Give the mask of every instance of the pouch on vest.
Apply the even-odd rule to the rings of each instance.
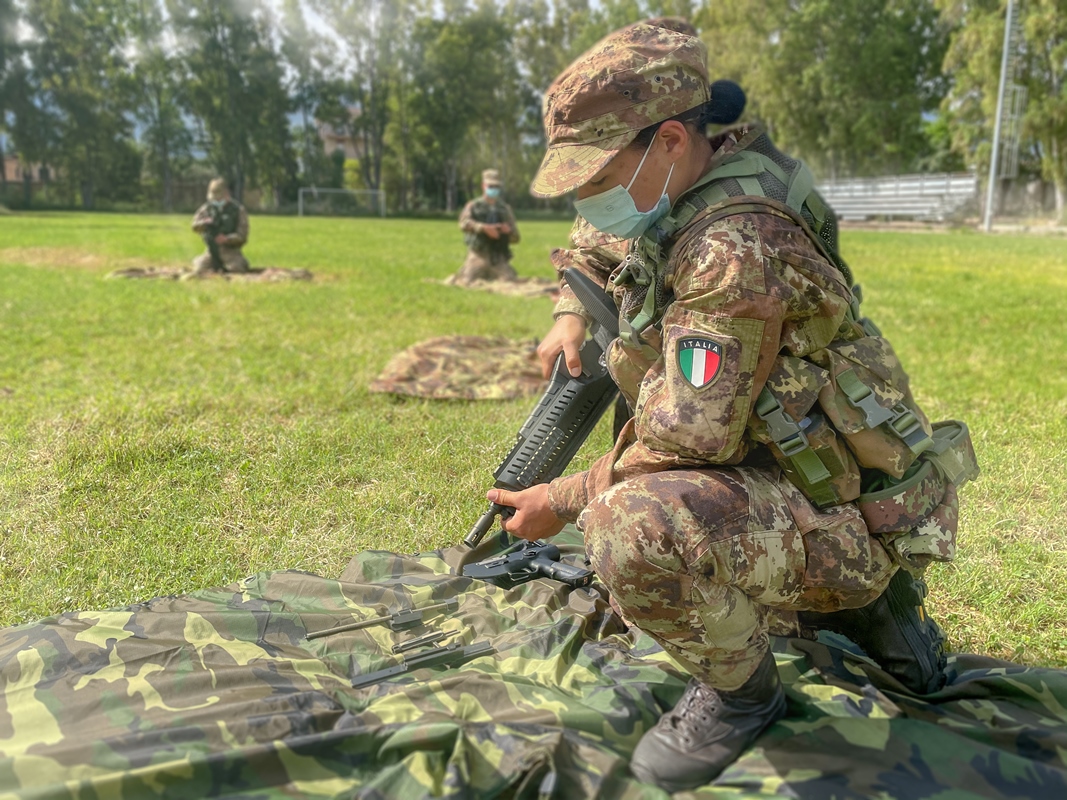
[[[958,516],[957,489],[980,473],[967,427],[964,423],[952,420],[933,425],[932,445],[921,455],[903,479],[895,480],[884,476],[881,480],[882,488],[861,494],[856,503],[871,533],[884,541],[892,557],[904,568],[917,576],[933,561],[950,561],[955,557]]]
[[[816,506],[822,508],[854,500],[860,494],[860,473],[855,460],[835,431],[815,405],[821,391],[829,382],[829,373],[809,361],[791,356],[779,356],[758,398],[748,426],[750,434],[754,440],[767,446],[790,481]]]
[[[931,444],[929,423],[910,397],[907,376],[889,342],[881,336],[867,336],[850,342],[836,341],[808,357],[828,372],[830,379],[819,394],[819,403],[831,424],[844,438],[860,467],[882,471],[897,479],[903,478],[918,456]]]

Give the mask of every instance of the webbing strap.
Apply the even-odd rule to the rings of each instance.
[[[765,385],[756,401],[756,413],[767,425],[771,437],[800,478],[806,493],[812,501],[821,506],[834,504],[838,499],[829,483],[832,475],[811,447],[801,424],[787,415],[777,399]]]
[[[788,188],[786,205],[795,210],[799,211],[813,193],[815,183],[813,174],[798,161],[798,166],[785,184]],[[821,225],[823,220],[813,214],[816,220],[817,230]],[[808,203],[810,210],[812,204]]]
[[[966,424],[955,420],[939,423],[935,426],[931,444],[923,457],[935,464],[948,482],[958,487],[978,476],[979,468],[969,441],[969,432]]]
[[[918,455],[932,446],[933,440],[923,429],[922,424],[913,412],[902,403],[897,403],[892,409],[888,409],[878,403],[873,390],[861,381],[851,368],[837,375],[837,384],[845,394],[852,406],[864,412],[866,427],[872,429],[884,424],[907,445],[913,454]]]

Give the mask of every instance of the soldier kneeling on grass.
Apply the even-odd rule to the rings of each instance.
[[[512,209],[502,200],[502,183],[497,170],[489,169],[482,172],[483,195],[465,205],[460,217],[459,226],[464,233],[468,251],[466,259],[460,270],[450,279],[450,283],[467,284],[476,280],[499,281],[513,281],[518,277],[510,262],[512,255],[510,245],[518,242],[520,237]]]
[[[931,560],[949,561],[955,553],[958,486],[978,473],[966,426],[955,421],[931,425],[910,393],[907,376],[888,341],[860,312],[858,290],[838,249],[835,215],[818,196],[809,170],[780,152],[757,126],[708,138],[705,125],[714,109],[704,46],[697,37],[641,23],[607,37],[568,68],[547,91],[543,108],[549,148],[531,188],[536,197],[558,197],[576,190],[578,213],[600,232],[630,240],[628,254],[607,280],[620,309],[621,335],[606,352],[607,367],[634,412],[612,450],[589,469],[518,493],[493,489],[488,499],[516,510],[503,524],[509,533],[531,540],[553,536],[570,520],[583,531],[590,561],[627,620],[654,638],[692,677],[684,696],[637,745],[630,767],[637,777],[674,793],[710,782],[788,712],[784,691],[768,644],[769,620],[790,621],[793,632],[836,631],[854,640],[906,693],[936,692],[945,682],[942,631],[924,612],[922,572]]]
[[[192,230],[200,235],[209,250],[195,259],[193,265],[195,274],[202,275],[214,272],[221,273],[244,273],[249,271],[249,263],[240,250],[248,242],[249,224],[247,213],[243,206],[232,199],[224,178],[215,178],[209,185],[206,202],[197,210],[192,223]]]

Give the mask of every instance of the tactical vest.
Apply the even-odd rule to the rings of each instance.
[[[212,221],[210,231],[211,235],[230,235],[236,232],[239,225],[240,209],[237,203],[232,200],[226,200],[221,202],[213,201],[208,204]]]
[[[240,209],[236,202],[229,200],[224,203],[220,216],[220,232],[225,235],[230,235],[237,232],[239,224],[240,213]]]
[[[634,242],[613,282],[628,289],[620,313],[621,336],[629,347],[647,348],[639,334],[650,325],[658,325],[673,296],[664,284],[669,253],[719,220],[740,213],[770,213],[789,218],[800,227],[824,257],[838,268],[853,291],[850,307],[833,341],[825,348],[802,358],[781,355],[757,400],[746,429],[753,440],[768,447],[789,478],[819,508],[856,500],[863,511],[865,499],[877,502],[872,517],[896,502],[931,514],[942,497],[929,487],[932,469],[947,482],[958,485],[977,475],[978,469],[965,424],[953,421],[931,426],[907,392],[905,374],[889,344],[871,321],[860,316],[860,286],[854,286],[851,271],[838,252],[836,216],[815,190],[813,176],[803,164],[782,154],[760,130],[754,130],[742,138],[735,150],[698,181],[650,231]],[[915,497],[917,490],[934,498],[927,503]]]
[[[464,238],[468,248],[478,254],[487,257],[492,261],[510,260],[511,254],[509,235],[502,235],[497,239],[493,239],[481,233],[466,232]],[[477,222],[489,224],[496,224],[508,222],[509,218],[503,205],[499,200],[495,203],[488,203],[482,198],[475,200],[471,210],[471,215]]]

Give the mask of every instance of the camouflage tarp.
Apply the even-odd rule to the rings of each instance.
[[[593,797],[656,800],[667,796],[628,777],[626,764],[634,744],[665,706],[676,701],[685,682],[650,639],[623,626],[597,588],[573,590],[542,580],[505,591],[450,574],[463,551],[456,549],[413,557],[372,551],[356,557],[338,581],[298,572],[266,573],[227,587],[110,611],[67,614],[2,631],[0,646],[0,795],[30,797],[126,798],[130,797],[569,798]],[[776,659],[789,696],[789,713],[713,785],[675,798],[939,798],[1059,798],[1067,795],[1067,672],[1020,667],[975,656],[953,657],[950,686],[925,701],[909,696],[863,659],[823,644],[783,639]],[[428,668],[363,689],[350,688],[353,677],[397,663],[389,648],[428,631],[449,631],[461,642],[489,641],[498,651],[456,668]],[[388,611],[438,602],[456,597],[459,610],[427,620],[426,627],[394,632],[384,625],[307,641],[305,635]]]
[[[519,342],[502,337],[460,336],[438,337],[415,344],[394,356],[370,386],[369,391],[436,399],[498,400],[537,395],[543,392],[546,382],[542,377],[540,362],[536,354],[537,341]]]
[[[120,278],[183,280],[199,280],[212,278],[235,281],[254,282],[276,282],[296,280],[312,280],[313,275],[308,269],[293,269],[272,267],[260,268],[253,268],[246,272],[218,272],[198,273],[189,268],[179,267],[131,267],[114,270],[104,277],[111,279]]]
[[[530,277],[521,277],[512,281],[496,280],[475,280],[467,282],[456,281],[454,275],[440,281],[428,278],[429,282],[442,284],[467,289],[471,289],[509,296],[524,297],[537,297],[541,296],[554,297],[558,294],[559,286],[557,281],[542,278]]]

